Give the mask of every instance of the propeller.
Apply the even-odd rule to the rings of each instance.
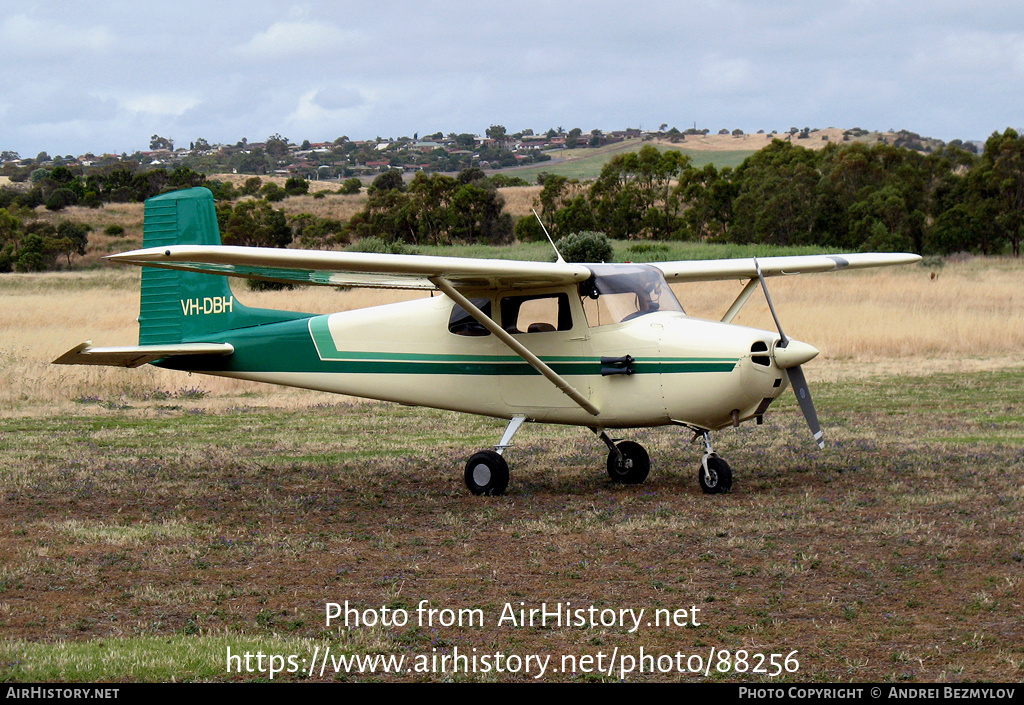
[[[801,365],[817,355],[818,351],[808,344],[792,340],[786,336],[779,320],[763,275],[756,258],[754,258],[755,269],[767,302],[780,336],[780,340],[775,347],[775,356],[776,364],[785,369],[790,383],[797,397],[799,405],[817,444],[822,450],[825,445],[823,435],[807,382]]]

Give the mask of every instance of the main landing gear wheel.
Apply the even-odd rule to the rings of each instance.
[[[709,494],[730,492],[732,485],[732,471],[727,462],[715,453],[705,456],[701,465],[698,470],[698,480],[703,492]]]
[[[465,472],[465,481],[468,488],[474,495],[484,495],[495,496],[502,495],[508,486],[509,478],[509,469],[507,463],[501,455],[491,450],[484,450],[475,454],[467,461]]]
[[[644,482],[650,470],[650,461],[648,453],[640,444],[630,441],[622,441],[616,445],[618,452],[614,450],[609,452],[607,467],[610,478],[615,482],[627,484],[639,484]]]

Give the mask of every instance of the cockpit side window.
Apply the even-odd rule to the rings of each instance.
[[[455,303],[450,317],[448,327],[450,332],[459,335],[479,337],[490,335],[489,331],[477,320],[459,305]],[[473,298],[469,300],[487,316],[491,318],[491,300],[486,298]]]
[[[627,321],[658,311],[684,312],[665,280],[661,271],[654,267],[645,265],[592,265],[593,278],[580,285],[580,294],[589,327],[608,325]]]
[[[515,334],[572,330],[572,318],[568,295],[565,293],[505,297],[501,299],[500,309],[502,326],[509,332]]]

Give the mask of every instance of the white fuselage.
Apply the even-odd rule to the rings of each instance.
[[[786,376],[770,355],[779,336],[775,333],[693,318],[678,312],[654,312],[618,323],[590,327],[575,287],[551,290],[568,295],[572,317],[558,330],[515,333],[514,338],[545,362],[599,409],[598,415],[589,414],[493,335],[462,335],[449,331],[454,302],[442,296],[310,318],[305,322],[318,364],[305,364],[292,370],[286,361],[269,369],[202,370],[214,374],[502,418],[523,415],[533,421],[607,428],[654,426],[675,423],[711,430],[754,417],[786,388]],[[634,374],[602,374],[601,358],[620,358],[632,356]],[[480,292],[495,303],[510,292]],[[267,326],[266,346],[274,346],[272,326]],[[301,356],[302,340],[291,340],[297,358]],[[287,358],[280,349],[273,349],[273,356]]]

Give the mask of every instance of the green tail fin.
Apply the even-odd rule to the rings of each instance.
[[[211,336],[222,331],[306,317],[310,314],[249,308],[235,300],[227,277],[200,273],[143,267],[139,322],[140,326],[140,345],[177,344]],[[212,192],[205,188],[191,188],[150,198],[145,202],[144,247],[162,247],[172,245],[220,245],[221,241]]]

